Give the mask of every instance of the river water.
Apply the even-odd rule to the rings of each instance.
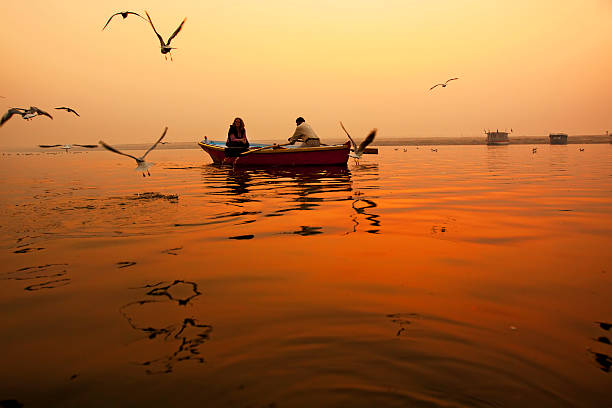
[[[0,158],[0,328],[0,399],[28,407],[315,407],[565,407],[610,406],[612,333],[612,145],[575,146],[520,145],[500,146],[381,147],[379,155],[368,155],[344,168],[236,169],[213,166],[203,150],[154,150],[150,178],[134,172],[135,162],[105,151],[3,154]]]

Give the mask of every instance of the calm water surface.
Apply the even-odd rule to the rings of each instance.
[[[215,167],[200,150],[160,150],[152,153],[152,177],[142,178],[130,160],[104,152],[41,154],[5,154],[0,157],[0,281],[0,357],[0,400],[15,400],[27,407],[138,407],[142,406],[223,407],[565,407],[610,406],[612,339],[612,281],[612,145],[564,146],[539,146],[534,155],[530,146],[438,146],[438,153],[428,147],[386,148],[344,168],[245,170]]]

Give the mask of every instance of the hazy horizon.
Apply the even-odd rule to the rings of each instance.
[[[111,144],[146,143],[155,139],[167,125],[169,141],[196,141],[207,135],[217,140],[225,138],[227,127],[235,116],[243,117],[250,140],[285,139],[294,131],[296,116],[304,116],[322,138],[342,138],[338,120],[342,120],[354,136],[360,137],[377,126],[380,138],[480,136],[483,128],[511,129],[522,135],[542,135],[560,131],[572,134],[603,134],[612,128],[612,108],[609,101],[612,36],[609,30],[612,2],[602,0],[517,2],[499,4],[478,0],[459,3],[445,0],[422,3],[414,1],[339,1],[331,3],[320,0],[302,4],[294,1],[234,1],[208,4],[192,1],[167,3],[159,1],[129,3],[127,9],[144,13],[145,7],[165,40],[187,16],[183,31],[172,41],[174,61],[165,61],[150,25],[134,15],[125,20],[117,15],[104,31],[100,31],[110,15],[127,7],[117,0],[94,5],[73,1],[50,3],[34,0],[26,8],[13,2],[5,5],[0,21],[5,30],[5,63],[1,69],[5,80],[0,88],[0,108],[37,106],[54,114],[54,121],[41,117],[27,123],[14,117],[0,129],[0,148],[55,143],[94,143],[101,139]],[[454,76],[461,78],[443,89],[428,90],[430,86]],[[82,117],[52,109],[58,106],[72,106]]]

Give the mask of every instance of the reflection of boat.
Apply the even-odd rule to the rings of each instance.
[[[198,143],[201,148],[209,154],[215,164],[228,164],[236,166],[295,166],[326,165],[346,165],[350,149],[350,142],[346,142],[345,144],[315,147],[288,146],[284,147],[260,149],[267,146],[260,144],[251,144],[250,150],[257,150],[252,153],[241,155],[237,157],[227,157],[225,153],[225,144],[221,142],[215,142],[207,140]]]
[[[566,145],[567,143],[568,135],[563,133],[551,133],[549,136],[551,146],[552,145]]]
[[[488,131],[486,132],[487,136],[487,145],[508,145],[509,143],[508,132],[492,131]]]

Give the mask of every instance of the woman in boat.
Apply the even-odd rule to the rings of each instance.
[[[237,117],[230,126],[229,129],[226,144],[227,147],[238,148],[242,148],[246,149],[250,146],[246,136],[246,132],[244,123],[242,119]]]

